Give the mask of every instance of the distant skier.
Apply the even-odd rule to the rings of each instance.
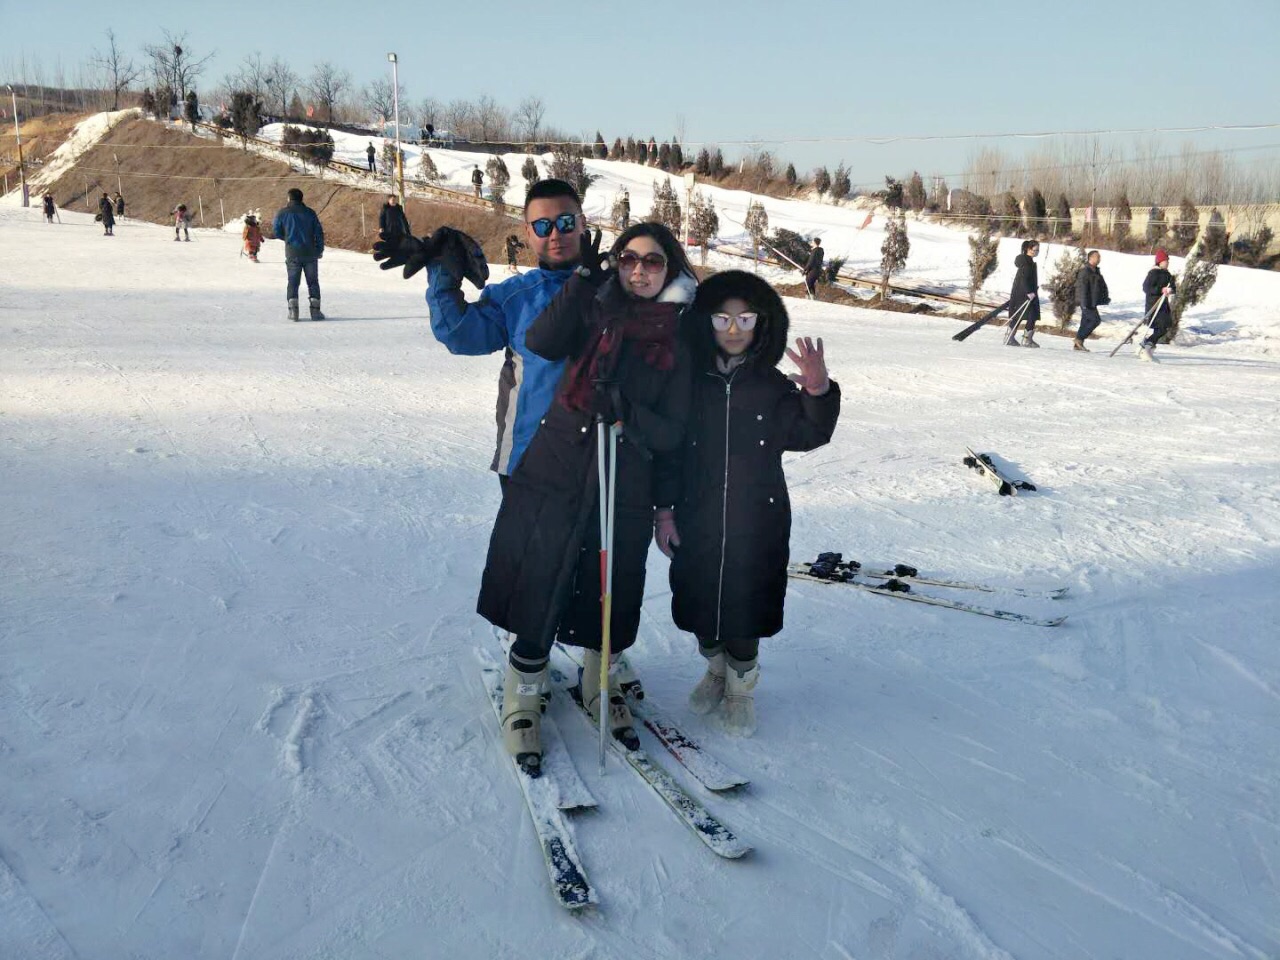
[[[827,372],[822,341],[796,340],[796,352],[787,348],[789,319],[782,300],[766,282],[749,273],[733,270],[714,274],[702,283],[681,329],[693,356],[693,393],[672,505],[654,511],[655,543],[671,561],[672,614],[676,627],[695,635],[708,669],[689,697],[690,709],[701,715],[718,709],[726,731],[747,737],[755,730],[754,691],[759,675],[759,639],[777,634],[783,628],[791,515],[783,462],[784,451],[809,451],[829,443],[839,416],[842,392]],[[776,367],[786,354],[800,370],[787,377]]]
[[[1011,319],[1010,324],[1012,329],[1013,319],[1020,310],[1023,329],[1022,347],[1039,348],[1033,337],[1036,324],[1040,317],[1040,304],[1038,290],[1038,269],[1035,260],[1039,250],[1039,243],[1034,240],[1024,240],[1021,246],[1021,252],[1014,260],[1017,270],[1011,291],[1008,307]],[[1007,341],[1009,346],[1018,346],[1016,339],[1012,337]]]
[[[174,241],[176,242],[182,239],[188,242],[190,241],[189,230],[192,220],[192,216],[185,204],[179,204],[172,212],[174,219],[175,230]]]
[[[46,193],[42,198],[43,213],[48,223],[53,225],[57,210],[54,199],[51,193]]]
[[[524,210],[525,238],[539,266],[489,287],[483,252],[471,237],[451,227],[441,227],[429,238],[380,238],[373,251],[382,269],[401,268],[406,279],[426,267],[429,284],[426,296],[433,336],[454,355],[479,356],[504,351],[505,358],[499,377],[496,417],[498,429],[491,469],[497,472],[503,493],[553,401],[565,365],[563,361],[549,361],[531,351],[525,341],[525,333],[573,273],[579,261],[584,220],[579,196],[573,186],[558,178],[536,182],[526,195]],[[529,752],[541,753],[540,730],[536,717],[525,724],[531,702],[536,716],[539,699],[537,688],[545,674],[546,660],[526,662],[513,650],[506,672],[503,732],[504,745],[513,757]],[[484,289],[477,301],[468,302],[461,289],[463,278]],[[521,686],[534,685],[532,695],[521,695]]]
[[[475,197],[482,198],[482,187],[484,176],[477,164],[473,169],[471,176]]]
[[[624,190],[621,202],[621,221],[620,228],[624,230],[628,228],[629,224],[631,209],[631,205],[629,197],[629,191]]]
[[[98,218],[101,222],[104,228],[104,236],[113,236],[114,218],[114,207],[108,194],[105,191],[99,201],[99,211]]]
[[[817,299],[816,286],[821,275],[824,259],[824,251],[819,237],[814,237],[812,241],[812,248],[804,269],[804,280],[808,296],[812,299]]]
[[[1098,307],[1108,305],[1110,301],[1107,285],[1099,269],[1100,259],[1100,251],[1093,250],[1088,253],[1086,263],[1077,276],[1076,293],[1081,310],[1081,317],[1077,333],[1073,342],[1073,351],[1089,352],[1084,343],[1101,322]]]
[[[300,280],[305,275],[309,296],[310,319],[314,321],[324,320],[325,316],[321,311],[321,295],[318,274],[318,260],[323,256],[325,244],[323,227],[315,212],[303,203],[303,192],[297,188],[289,188],[288,193],[288,204],[275,214],[272,229],[273,235],[286,243],[287,290],[288,318],[296,322],[300,319],[298,297]]]
[[[376,155],[377,151],[371,141],[369,141],[366,152],[367,156],[368,171],[376,173],[377,172],[376,167]]]
[[[411,236],[411,228],[404,209],[399,204],[397,194],[389,194],[379,214],[379,234],[391,237]]]
[[[120,219],[123,219],[125,214],[125,201],[120,191],[117,191],[114,196],[115,216]]]
[[[1172,304],[1176,291],[1176,280],[1168,269],[1169,257],[1165,249],[1157,249],[1155,253],[1156,266],[1150,270],[1143,283],[1143,291],[1145,295],[1145,310],[1149,315],[1159,302],[1160,307],[1149,320],[1150,334],[1138,345],[1137,352],[1140,359],[1153,362],[1158,362],[1154,354],[1155,349],[1168,333],[1173,321]]]
[[[512,275],[518,274],[518,251],[525,248],[525,244],[521,242],[516,234],[510,234],[506,239],[505,244],[509,270]]]
[[[244,244],[244,251],[252,262],[258,263],[258,255],[263,239],[262,231],[256,217],[252,214],[247,214],[244,219],[244,226],[242,232],[242,240]]]

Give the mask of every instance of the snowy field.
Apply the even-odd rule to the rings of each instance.
[[[551,709],[600,808],[571,822],[600,907],[575,917],[553,904],[537,845],[475,669],[473,650],[497,648],[473,607],[499,486],[489,472],[498,358],[452,358],[428,335],[421,275],[406,283],[355,254],[332,250],[320,265],[328,323],[286,323],[282,245],[269,241],[258,266],[238,258],[238,237],[208,230],[179,245],[167,229],[125,220],[107,240],[87,216],[65,211],[55,227],[6,199],[0,220],[0,958],[636,958],[1271,959],[1280,952],[1280,362],[1265,348],[1276,322],[1245,305],[1261,338],[1161,351],[1163,365],[1070,352],[1068,340],[1046,336],[1041,351],[1004,349],[993,330],[956,345],[954,322],[790,301],[796,333],[821,336],[847,400],[833,444],[789,461],[796,560],[825,549],[1003,585],[1071,586],[1065,601],[994,596],[1002,607],[1070,618],[1054,630],[1022,626],[835,587],[794,584],[784,633],[763,644],[758,735],[730,741],[683,706],[701,668],[693,640],[670,626],[663,557],[652,551],[645,622],[633,659],[654,698],[753,784],[739,796],[698,795],[756,849],[740,862],[721,861],[702,847],[626,767],[596,773],[592,733],[558,701]],[[1006,499],[959,463],[966,444],[994,452],[1040,491]]]

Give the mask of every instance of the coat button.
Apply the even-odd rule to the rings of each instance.
[[[764,444],[765,446],[765,439],[764,441],[763,439],[759,441],[759,445],[763,446]]]
[[[541,425],[545,425],[546,421],[545,418],[540,419],[540,423]]]
[[[774,498],[770,496],[769,501],[771,504],[775,502]]]
[[[580,432],[585,433],[587,432],[588,428],[584,426],[580,428]]]
[[[758,421],[763,420],[763,416],[758,414],[757,417],[757,419]]]

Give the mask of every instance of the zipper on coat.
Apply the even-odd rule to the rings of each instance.
[[[727,541],[727,504],[729,473],[730,435],[730,415],[732,382],[741,366],[732,371],[725,380],[725,441],[724,454],[725,458],[722,494],[722,539],[721,543],[717,595],[716,642],[718,646],[721,642],[723,582]]]

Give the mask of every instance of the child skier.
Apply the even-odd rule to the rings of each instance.
[[[179,204],[173,212],[175,227],[175,232],[174,241],[177,242],[181,238],[188,242],[190,241],[189,228],[192,218],[185,204]]]
[[[827,374],[821,340],[797,339],[795,352],[787,348],[789,318],[780,297],[764,280],[743,271],[724,271],[702,282],[682,331],[692,354],[694,384],[675,499],[655,512],[655,541],[671,562],[672,617],[679,628],[695,634],[708,669],[689,697],[691,710],[704,715],[721,706],[722,726],[731,734],[749,736],[755,729],[753,690],[758,681],[758,641],[783,629],[791,514],[782,461],[783,451],[808,451],[826,444],[832,436],[840,410],[840,388]],[[801,371],[788,377],[776,368],[785,353]]]
[[[509,271],[513,275],[519,274],[518,265],[518,252],[525,247],[516,234],[509,234],[505,242]]]
[[[247,214],[244,219],[244,225],[242,236],[245,251],[251,261],[257,263],[259,250],[263,241],[262,231],[256,217],[252,214]]]

